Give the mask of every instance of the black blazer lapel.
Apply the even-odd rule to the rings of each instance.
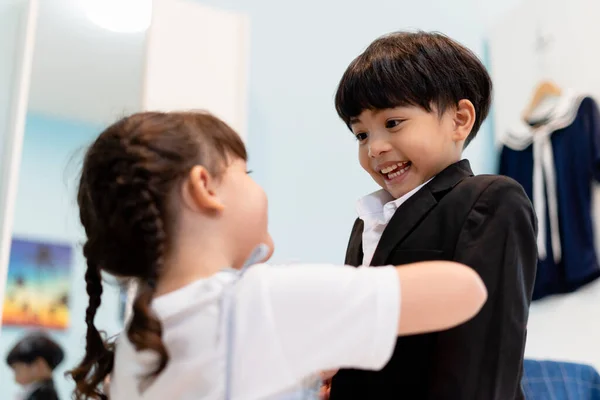
[[[397,209],[384,231],[371,261],[371,266],[376,266],[385,264],[391,252],[403,241],[438,202],[444,195],[466,177],[473,176],[468,160],[463,160],[451,165],[441,172],[425,186],[411,197]]]
[[[427,214],[438,202],[432,193],[428,185],[426,185],[398,208],[385,229],[383,233],[373,256],[371,263],[372,267],[385,264],[387,259],[392,251],[413,229]]]
[[[346,265],[359,266],[361,265],[364,257],[362,247],[362,235],[364,228],[364,222],[359,218],[357,218],[352,229],[346,253],[345,262]]]

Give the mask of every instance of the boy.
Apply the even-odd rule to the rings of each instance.
[[[60,346],[46,335],[42,333],[35,333],[26,336],[19,341],[10,351],[7,356],[6,361],[13,371],[15,376],[15,381],[22,386],[24,390],[22,400],[58,400],[59,398],[55,389],[52,377],[54,369],[61,363],[64,357],[64,353]]]
[[[351,234],[346,256],[346,264],[377,266],[438,259],[455,260],[470,266],[478,272],[487,286],[489,298],[481,313],[464,325],[439,333],[400,338],[390,361],[382,371],[342,370],[334,376],[331,386],[331,400],[350,399],[389,399],[508,400],[524,398],[520,387],[527,322],[536,268],[536,220],[531,203],[520,185],[504,176],[473,176],[468,160],[461,160],[464,147],[475,137],[488,112],[491,100],[491,80],[483,65],[471,51],[442,34],[400,32],[379,38],[351,63],[341,79],[336,96],[336,110],[358,140],[360,164],[383,189],[359,200],[358,215]]]

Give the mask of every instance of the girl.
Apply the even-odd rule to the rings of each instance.
[[[450,328],[471,318],[485,302],[486,292],[478,276],[466,266],[441,261],[396,267],[360,268],[324,265],[270,266],[258,264],[245,271],[244,266],[267,260],[274,249],[267,228],[267,200],[264,191],[247,175],[245,147],[237,134],[219,119],[205,113],[135,113],[113,124],[101,134],[86,153],[78,193],[79,214],[88,239],[82,248],[87,261],[86,279],[88,296],[86,354],[79,366],[70,372],[76,383],[75,398],[107,398],[101,383],[111,373],[110,399],[261,399],[297,395],[318,371],[347,367],[377,370],[384,366],[392,353],[397,336]],[[116,349],[104,342],[93,321],[102,295],[101,271],[126,279],[135,280],[139,290],[126,331],[116,342]]]

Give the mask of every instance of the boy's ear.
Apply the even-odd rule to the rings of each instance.
[[[466,99],[464,99],[459,101],[455,112],[454,119],[454,125],[453,140],[458,142],[459,141],[465,141],[471,132],[476,118],[476,114],[474,106],[472,102]]]

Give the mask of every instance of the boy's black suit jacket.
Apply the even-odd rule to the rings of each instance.
[[[27,400],[59,400],[57,392],[55,388],[53,380],[50,379],[43,382],[27,397]]]
[[[399,338],[391,359],[382,371],[341,370],[332,380],[331,400],[358,399],[475,400],[511,400],[524,398],[520,386],[529,307],[534,283],[537,259],[536,237],[537,223],[531,202],[520,185],[508,177],[486,175],[474,176],[466,159],[448,167],[399,207],[383,233],[372,260],[371,266],[396,265],[429,260],[452,260],[464,263],[478,272],[488,289],[488,300],[478,315],[463,325],[443,332],[403,337]],[[345,260],[348,265],[359,266],[363,261],[362,246],[363,221],[357,218],[352,231]]]

